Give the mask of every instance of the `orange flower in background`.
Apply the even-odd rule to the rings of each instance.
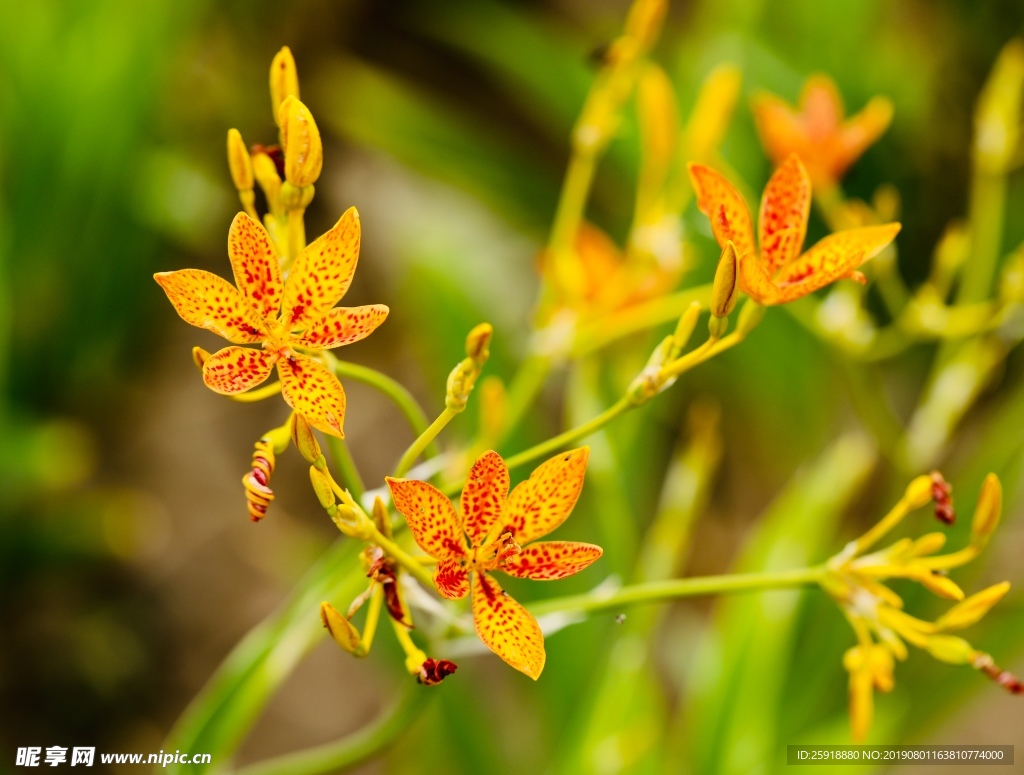
[[[439,561],[433,578],[440,594],[449,599],[461,599],[472,589],[472,609],[476,632],[486,646],[513,667],[536,680],[544,667],[545,655],[542,632],[534,617],[499,586],[489,573],[498,569],[512,576],[541,580],[562,579],[583,570],[603,554],[601,547],[587,543],[560,541],[532,542],[559,527],[570,514],[581,492],[590,449],[585,447],[557,455],[541,465],[509,494],[510,479],[507,467],[497,452],[487,452],[474,463],[461,497],[459,513],[445,494],[424,481],[387,478],[396,509],[404,516],[419,547]]]
[[[276,364],[285,402],[319,430],[342,438],[346,394],[334,373],[302,351],[336,348],[365,338],[383,322],[390,310],[384,305],[333,308],[351,285],[358,258],[360,239],[359,213],[350,207],[332,229],[306,247],[295,260],[287,281],[283,281],[277,253],[264,227],[244,213],[238,213],[230,227],[228,249],[237,288],[218,276],[202,270],[188,269],[154,275],[182,319],[195,326],[210,330],[235,344],[263,344],[263,350],[236,346],[226,347],[208,357],[203,365],[203,380],[215,393],[230,394],[244,392],[264,382]]]
[[[792,153],[796,153],[804,163],[815,186],[827,188],[838,182],[849,168],[887,129],[892,119],[893,109],[891,102],[884,97],[875,97],[857,114],[844,121],[844,107],[836,85],[827,75],[812,75],[805,83],[796,110],[775,95],[764,93],[754,97],[752,109],[758,133],[768,155],[777,164],[781,164]]]
[[[798,157],[793,153],[772,175],[763,193],[758,222],[758,247],[755,243],[751,214],[741,195],[720,173],[703,165],[689,164],[690,177],[697,195],[698,209],[709,217],[715,238],[723,249],[730,240],[739,254],[739,281],[741,290],[760,304],[775,305],[798,299],[846,276],[864,282],[863,275],[856,271],[859,266],[879,253],[892,241],[902,226],[895,223],[844,230],[825,237],[806,252],[801,253],[805,237],[811,200],[811,186],[808,174]]]

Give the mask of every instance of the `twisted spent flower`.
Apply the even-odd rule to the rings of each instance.
[[[565,541],[534,541],[559,527],[569,516],[581,492],[589,455],[588,446],[559,454],[539,466],[528,478],[509,493],[510,481],[507,465],[496,451],[485,452],[472,466],[457,512],[448,497],[427,482],[387,477],[396,509],[403,515],[419,548],[438,561],[433,580],[440,594],[449,599],[461,599],[472,589],[472,611],[476,632],[485,645],[510,665],[536,680],[543,670],[546,657],[541,629],[532,615],[505,592],[490,574],[497,569],[519,578],[550,580],[565,578],[582,570],[599,558],[604,550],[593,544]]]
[[[723,250],[732,241],[739,258],[739,286],[742,291],[762,305],[776,305],[796,300],[840,279],[848,278],[863,282],[866,278],[856,269],[891,244],[902,225],[895,223],[844,230],[828,235],[802,254],[811,201],[811,181],[801,159],[793,153],[774,173],[765,188],[760,206],[758,224],[758,240],[756,245],[750,211],[739,192],[719,172],[700,164],[689,165],[690,178],[696,192],[698,209],[709,218],[714,236]]]
[[[361,229],[357,211],[350,207],[332,228],[301,251],[284,281],[276,249],[264,227],[242,212],[231,223],[227,248],[237,287],[205,270],[189,269],[154,274],[181,318],[195,326],[213,331],[235,345],[262,344],[262,350],[238,346],[226,347],[206,358],[202,366],[204,383],[214,391],[226,395],[242,393],[265,382],[276,364],[285,402],[319,430],[342,438],[346,401],[342,385],[331,371],[306,353],[343,346],[364,339],[387,318],[389,307],[379,304],[347,308],[334,306],[350,287],[358,259]]]

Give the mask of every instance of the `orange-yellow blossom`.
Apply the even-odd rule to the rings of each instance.
[[[336,348],[365,338],[383,322],[389,311],[388,306],[333,307],[349,289],[357,263],[360,243],[360,223],[355,207],[348,209],[333,228],[305,248],[296,259],[287,281],[283,281],[277,252],[264,227],[242,212],[236,216],[229,231],[228,250],[237,288],[213,273],[194,269],[158,273],[154,276],[179,314],[187,323],[210,330],[235,344],[262,344],[263,350],[231,345],[213,354],[203,363],[203,378],[208,387],[221,394],[241,393],[265,382],[276,364],[285,402],[322,432],[342,437],[346,395],[339,381],[326,367],[301,351]]]
[[[750,211],[739,192],[718,172],[704,165],[690,163],[689,172],[697,197],[698,209],[709,217],[715,238],[723,249],[731,240],[739,256],[739,282],[741,290],[761,305],[774,305],[793,301],[844,277],[865,281],[856,268],[883,250],[894,238],[901,228],[899,223],[857,228],[836,232],[822,239],[806,252],[801,253],[806,233],[811,197],[810,178],[797,155],[790,155],[771,177],[763,193],[758,220],[758,241],[756,245]]]
[[[752,108],[757,130],[767,154],[777,164],[781,164],[791,153],[796,153],[805,164],[815,186],[827,188],[837,183],[848,169],[887,129],[892,119],[893,109],[891,102],[884,97],[875,97],[859,113],[845,120],[842,99],[834,82],[827,75],[812,75],[805,83],[796,110],[775,95],[764,93],[754,98]]]
[[[581,491],[590,449],[585,447],[556,455],[538,468],[509,494],[510,480],[507,467],[497,452],[485,452],[471,468],[457,513],[448,497],[427,482],[387,478],[396,509],[404,516],[419,547],[439,561],[433,578],[440,594],[450,599],[462,598],[472,589],[472,610],[476,631],[484,644],[510,665],[536,680],[544,667],[545,655],[542,632],[534,617],[499,586],[489,573],[497,569],[516,577],[543,580],[561,579],[582,571],[604,553],[600,546],[578,542],[556,541],[533,542],[561,525],[571,512]]]

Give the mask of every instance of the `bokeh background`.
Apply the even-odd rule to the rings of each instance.
[[[0,724],[0,772],[12,768],[17,745],[94,745],[105,751],[159,751],[178,717],[239,639],[277,608],[337,535],[312,497],[298,455],[280,459],[270,518],[251,525],[239,483],[257,437],[286,417],[279,399],[253,406],[230,403],[204,389],[189,348],[217,341],[179,321],[150,275],[188,265],[226,275],[225,230],[238,207],[224,160],[224,133],[237,126],[248,142],[274,142],[266,69],[281,44],[295,51],[304,96],[325,135],[325,169],[306,229],[318,235],[353,203],[363,216],[363,251],[350,303],[387,302],[392,316],[374,336],[342,354],[400,379],[433,414],[443,406],[444,381],[472,324],[488,319],[496,330],[489,373],[508,378],[525,348],[536,283],[536,254],[546,237],[567,159],[567,138],[594,73],[593,52],[619,32],[627,7],[624,1],[203,2],[196,0],[6,3],[0,33]],[[837,610],[817,592],[681,604],[635,617],[631,630],[603,616],[550,636],[546,674],[536,685],[490,656],[465,657],[419,721],[365,772],[653,772],[666,760],[675,772],[769,772],[781,769],[787,742],[848,742],[843,654],[853,637]],[[882,513],[905,481],[856,409],[865,384],[845,371],[841,355],[780,310],[774,310],[747,344],[692,373],[668,394],[595,441],[604,460],[573,519],[572,537],[605,543],[603,564],[555,589],[509,585],[521,599],[586,590],[611,573],[630,575],[659,502],[662,479],[672,459],[708,469],[709,486],[680,518],[695,523],[681,574],[822,560]],[[948,222],[967,213],[972,114],[979,90],[1001,47],[1023,28],[1024,8],[1018,2],[843,2],[675,2],[655,54],[674,82],[684,116],[710,68],[731,61],[743,70],[743,92],[721,153],[755,191],[771,171],[753,128],[748,97],[763,88],[794,101],[807,74],[829,72],[852,110],[881,93],[896,104],[894,125],[846,177],[846,192],[869,200],[880,184],[893,183],[902,200],[899,270],[912,286],[927,274],[933,248]],[[336,738],[374,719],[407,681],[389,633],[381,631],[372,657],[359,663],[322,639],[273,697],[238,700],[254,718],[198,738],[195,751],[232,749],[243,763]],[[937,459],[966,514],[988,469],[1005,476],[1005,524],[986,556],[956,577],[970,590],[1008,577],[1021,587],[1024,363],[1011,351]],[[1024,744],[1023,705],[974,673],[915,655],[897,670],[897,689],[879,700],[874,742]],[[505,452],[513,452],[606,404],[656,340],[637,337],[616,347],[591,393],[576,385],[593,363],[558,372]],[[412,438],[391,405],[361,384],[348,384],[347,436],[365,479],[378,484]],[[638,157],[635,120],[628,116],[599,173],[588,215],[618,240],[629,226]],[[910,418],[936,347],[922,344],[861,374],[904,422]],[[1017,590],[968,637],[1018,672],[1024,671],[1024,597]],[[695,259],[686,285],[709,280],[717,253],[692,206],[683,225]],[[1010,175],[1003,249],[1009,252],[1024,238],[1024,175]],[[445,431],[451,445],[471,438],[476,417],[469,411]],[[934,600],[910,595],[924,614],[942,610]],[[317,626],[315,604],[302,614]]]

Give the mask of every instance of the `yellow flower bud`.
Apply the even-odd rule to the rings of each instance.
[[[268,154],[261,152],[256,152],[252,159],[254,176],[263,191],[272,212],[280,212],[280,194],[282,182],[273,159]]]
[[[289,96],[281,103],[278,114],[284,157],[285,178],[291,184],[299,189],[312,185],[318,178],[322,170],[323,152],[321,137],[314,120],[308,108],[295,97]]]
[[[273,114],[280,127],[279,112],[281,104],[290,96],[299,98],[299,86],[296,65],[290,48],[285,45],[275,56],[271,64],[269,81]]]
[[[671,356],[674,358],[678,356],[686,345],[691,337],[696,327],[701,311],[701,306],[699,302],[693,301],[677,322],[677,326],[673,335],[672,350]]]
[[[739,95],[742,77],[741,72],[735,65],[726,64],[716,67],[706,78],[699,92],[684,134],[685,158],[699,162],[705,162],[719,145],[727,130]]]
[[[325,474],[314,466],[310,467],[310,480],[316,495],[323,508],[328,509],[336,505],[336,498],[330,482]]]
[[[935,659],[952,664],[966,664],[971,662],[976,652],[968,642],[959,637],[944,635],[934,635],[927,638],[926,649]]]
[[[323,459],[321,449],[311,427],[306,419],[301,414],[293,413],[290,425],[291,438],[302,456],[320,470],[323,466],[317,463]]]
[[[908,509],[913,510],[922,507],[927,504],[932,500],[933,479],[927,475],[921,475],[914,479],[907,487],[903,498],[906,504]]]
[[[659,34],[668,6],[667,0],[636,0],[631,7],[625,23],[625,34],[635,39],[642,49],[648,49],[653,45]]]
[[[241,193],[251,192],[254,185],[254,174],[252,161],[249,153],[238,130],[233,128],[227,134],[227,154],[230,171],[235,188]]]
[[[1002,494],[1000,481],[995,474],[990,473],[984,481],[972,521],[972,543],[983,546],[988,540],[997,527],[1001,516]]]
[[[377,496],[374,501],[371,514],[371,517],[378,530],[387,538],[392,538],[392,533],[391,520],[386,505],[381,497]]]
[[[466,352],[467,356],[479,365],[483,365],[487,360],[489,356],[489,345],[493,332],[493,328],[491,324],[487,323],[481,323],[473,328],[467,336],[466,343]]]
[[[944,598],[954,600],[964,600],[965,594],[957,584],[947,577],[942,575],[926,571],[919,575],[912,577],[921,583],[927,589],[937,595]]]
[[[360,640],[360,634],[347,618],[341,615],[333,606],[326,602],[322,602],[320,609],[321,620],[324,626],[338,645],[350,654],[355,653],[359,646]]]
[[[1010,589],[1009,581],[1004,582],[994,585],[971,596],[954,606],[936,621],[937,627],[944,630],[965,628],[975,623],[984,617],[993,606],[1000,601]]]
[[[713,317],[723,318],[729,315],[735,306],[738,296],[737,272],[738,268],[736,248],[732,242],[728,241],[722,251],[715,275],[712,291],[710,310]]]
[[[946,534],[935,532],[924,535],[916,540],[909,552],[909,556],[913,558],[931,555],[941,550],[947,541]]]
[[[1012,39],[1002,50],[981,92],[975,113],[974,158],[979,167],[992,174],[1004,174],[1012,163],[1017,152],[1020,134],[1022,93],[1024,95],[1024,44],[1018,39]]]
[[[195,364],[202,372],[206,360],[210,357],[210,353],[204,349],[196,345],[192,350],[192,356]]]

